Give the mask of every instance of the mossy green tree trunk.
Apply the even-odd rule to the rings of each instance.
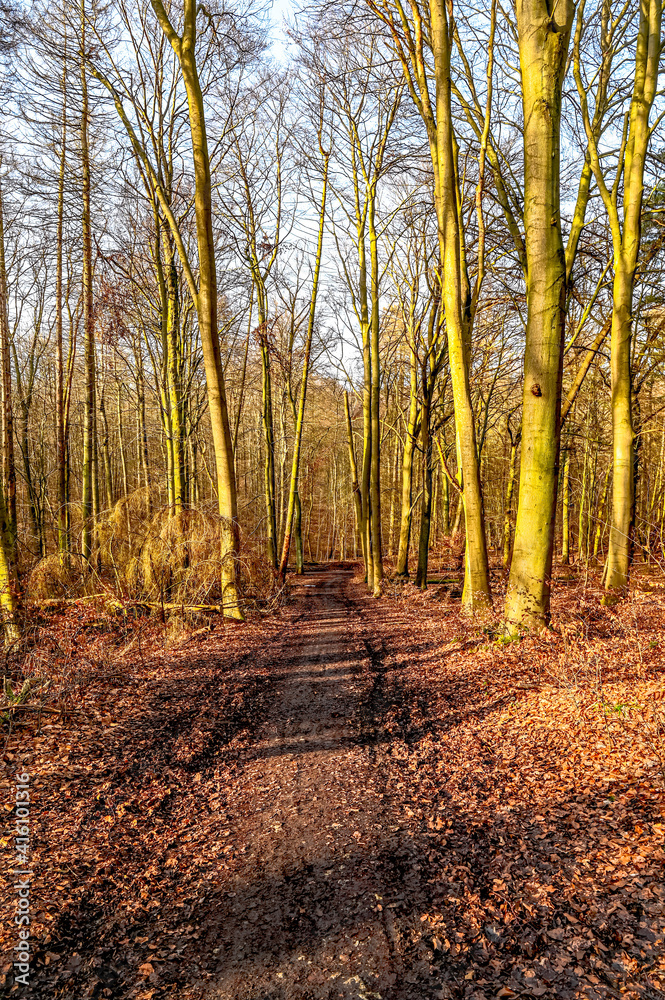
[[[635,435],[632,412],[631,355],[633,294],[640,245],[645,163],[652,132],[649,121],[657,90],[660,67],[663,6],[661,0],[639,0],[638,28],[635,47],[632,95],[626,118],[626,124],[615,164],[614,181],[607,180],[606,154],[599,152],[598,137],[594,132],[581,50],[584,27],[585,1],[579,6],[575,44],[574,72],[589,146],[591,168],[609,220],[614,254],[613,300],[610,359],[613,451],[612,496],[612,516],[607,563],[605,573],[606,600],[612,602],[624,591],[628,583],[631,552],[631,532],[634,502],[634,449]],[[605,58],[611,64],[613,52]]]
[[[467,269],[464,224],[459,212],[462,199],[456,162],[456,144],[451,99],[451,44],[455,34],[446,0],[431,0],[422,6],[415,0],[411,0],[407,12],[401,4],[380,4],[373,0],[367,0],[368,6],[388,27],[409,93],[425,125],[433,168],[434,192],[441,270],[442,302],[445,315],[459,462],[463,483],[466,538],[465,579],[462,602],[465,609],[470,612],[488,606],[491,597],[484,516],[469,368],[472,324],[484,273],[484,225],[482,217],[484,167],[491,108],[491,72],[496,5],[492,4],[488,67],[488,87],[483,126],[480,130],[479,182],[476,205],[479,210],[478,273],[472,294]]]
[[[199,277],[198,290],[194,289],[206,376],[208,401],[215,455],[217,487],[220,520],[223,606],[227,616],[243,619],[237,586],[236,559],[239,541],[235,471],[218,332],[218,300],[214,237],[212,225],[212,196],[210,164],[204,106],[196,59],[197,21],[198,6],[195,0],[184,0],[182,36],[176,32],[160,0],[150,0],[157,18],[179,61],[187,94],[195,181],[195,207]],[[176,226],[175,238],[182,241]]]
[[[574,11],[574,0],[564,0],[552,14],[548,0],[516,0],[524,124],[524,219],[527,266],[527,320],[522,413],[522,445],[518,507],[512,560],[507,589],[505,615],[509,629],[542,627],[549,619],[551,575],[553,552],[558,474],[563,343],[566,300],[566,263],[561,231],[560,204],[560,130],[562,87],[567,62]]]
[[[381,502],[381,431],[380,408],[380,345],[379,341],[380,319],[380,305],[378,239],[375,216],[377,203],[376,178],[370,183],[368,221],[368,231],[370,242],[371,276],[371,299],[372,305],[370,331],[371,373],[370,408],[371,436],[370,485],[371,507],[371,528],[372,580],[369,584],[375,597],[380,597],[383,572]]]
[[[445,0],[431,0],[430,9],[436,92],[436,126],[434,136],[430,136],[430,147],[435,170],[435,197],[441,258],[443,267],[442,295],[446,321],[448,352],[463,489],[464,513],[466,535],[465,574],[462,604],[469,612],[490,604],[491,598],[484,515],[470,378],[471,301],[465,262],[462,257],[463,244],[459,208],[458,179],[451,104],[450,29]]]

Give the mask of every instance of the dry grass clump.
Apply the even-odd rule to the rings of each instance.
[[[158,496],[152,488],[142,487],[118,500],[106,519],[101,521],[97,529],[97,541],[99,548],[99,554],[102,565],[113,568],[120,578],[124,576],[137,548],[142,545],[148,531]]]
[[[80,556],[70,555],[65,561],[59,553],[54,553],[40,560],[29,575],[26,588],[26,596],[29,601],[40,601],[50,599],[64,599],[88,595],[95,592],[95,587],[99,588],[99,581],[96,574],[92,574],[87,564]]]
[[[246,539],[242,539],[238,558],[239,582],[241,592],[246,600],[263,603],[270,600],[276,595],[276,574],[268,562]]]
[[[220,553],[220,518],[201,510],[185,510],[175,516],[163,509],[153,515],[141,544],[133,547],[133,553],[124,568],[124,583],[131,596],[180,604],[214,603],[221,598],[220,581],[221,564]]]
[[[168,507],[155,508],[156,494],[148,489],[140,489],[118,501],[107,517],[96,525],[94,557],[88,563],[79,556],[73,556],[64,564],[57,553],[44,559],[31,572],[26,594],[32,602],[81,597],[105,592],[114,593],[125,603],[135,601],[175,606],[217,605],[222,601],[221,584],[220,517],[214,508],[185,509],[175,516]],[[248,603],[261,606],[275,598],[275,575],[268,562],[244,539],[238,563],[241,592]]]

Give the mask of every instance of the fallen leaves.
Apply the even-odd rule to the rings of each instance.
[[[665,640],[665,607],[660,596],[639,597],[584,624],[585,604],[566,591],[546,643],[535,637],[501,646],[455,611],[415,594],[374,602],[352,585],[339,619],[320,623],[321,653],[306,658],[290,679],[283,671],[304,628],[295,607],[287,616],[192,640],[176,651],[164,649],[158,631],[142,638],[143,659],[112,661],[110,630],[78,642],[80,686],[70,697],[84,715],[14,732],[5,758],[4,794],[19,763],[31,769],[39,827],[33,843],[35,867],[35,996],[145,998],[204,997],[232,954],[241,978],[228,995],[245,1000],[258,950],[265,947],[280,980],[315,997],[326,995],[330,982],[369,983],[368,968],[378,970],[371,986],[349,986],[362,996],[477,998],[501,996],[640,997],[665,986],[664,804],[660,716]],[[334,650],[327,716],[302,723],[299,684],[307,691],[307,671]],[[257,729],[269,718],[294,736],[257,744]],[[0,939],[11,950],[11,896],[5,894]],[[302,769],[314,758],[322,762],[306,791],[296,794]],[[279,699],[291,689],[293,705],[281,720]],[[581,626],[555,630],[579,614]],[[60,617],[58,628],[77,630]]]

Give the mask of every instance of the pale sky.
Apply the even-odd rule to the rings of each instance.
[[[283,19],[292,16],[296,6],[295,0],[272,0],[270,11],[270,18],[272,23],[271,34],[271,51],[275,59],[280,62],[285,62],[287,58],[287,46],[286,39],[283,29]]]

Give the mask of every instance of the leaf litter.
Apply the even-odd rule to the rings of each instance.
[[[590,589],[557,592],[552,631],[505,645],[492,619],[479,627],[462,617],[446,595],[397,587],[375,602],[347,567],[313,571],[278,615],[173,637],[151,619],[121,626],[92,608],[55,611],[42,625],[12,689],[20,692],[26,676],[52,677],[42,702],[53,714],[24,713],[3,733],[3,847],[9,859],[14,773],[31,773],[32,933],[31,996],[47,998],[282,998],[613,997],[657,998],[665,995],[664,765],[665,603],[658,590],[636,591],[620,606],[605,609]],[[1,903],[2,996],[17,993],[10,962],[14,939],[12,879],[7,873]]]

